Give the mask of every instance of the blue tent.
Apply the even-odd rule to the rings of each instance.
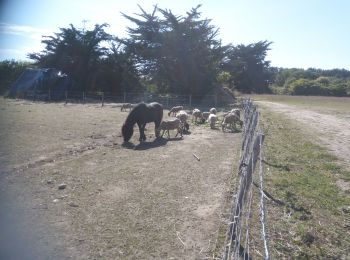
[[[24,71],[11,87],[9,93],[9,97],[20,97],[37,96],[45,99],[49,98],[55,100],[63,99],[65,91],[69,88],[71,82],[70,81],[67,75],[56,69],[51,68],[35,69],[31,69],[29,68]]]

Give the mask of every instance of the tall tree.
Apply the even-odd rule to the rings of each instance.
[[[107,24],[97,25],[91,30],[78,29],[71,24],[69,28],[60,28],[61,32],[55,34],[55,36],[44,36],[42,42],[46,45],[44,50],[40,53],[32,53],[28,55],[30,59],[34,59],[40,67],[54,67],[64,72],[74,80],[76,89],[81,90],[95,89],[97,67],[101,59],[107,55],[108,48],[101,46],[101,44],[112,39],[112,36],[105,32],[104,28],[108,26]]]
[[[272,79],[273,75],[269,68],[270,62],[265,60],[271,42],[265,41],[259,41],[259,42],[247,45],[242,44],[237,46],[232,46],[226,53],[226,58],[222,64],[222,69],[230,73],[232,77],[231,79],[236,89],[243,92],[248,93],[254,92],[258,93],[262,93],[268,91],[268,87],[269,83]]]
[[[135,24],[135,28],[128,28],[129,35],[129,39],[125,40],[127,47],[133,54],[139,65],[138,67],[141,74],[156,85],[159,92],[168,92],[182,94],[207,94],[216,82],[219,61],[222,57],[222,47],[220,41],[216,39],[218,31],[215,27],[210,24],[210,19],[201,19],[201,14],[198,10],[200,5],[191,10],[185,17],[174,15],[170,10],[154,7],[153,12],[149,14],[140,7],[141,13],[137,17],[133,17],[123,14],[124,16]]]

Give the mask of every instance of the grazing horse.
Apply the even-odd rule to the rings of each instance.
[[[155,123],[155,134],[158,139],[160,133],[159,129],[158,129],[162,120],[163,114],[163,106],[158,103],[154,102],[148,104],[144,103],[140,103],[133,108],[126,119],[126,120],[122,127],[122,134],[125,142],[128,142],[133,134],[133,127],[136,123],[139,128],[140,136],[139,141],[145,141],[146,137],[144,133],[146,123],[153,122]]]

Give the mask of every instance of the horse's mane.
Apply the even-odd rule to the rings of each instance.
[[[125,125],[127,125],[135,123],[135,116],[137,112],[135,112],[139,110],[139,107],[143,106],[147,106],[148,105],[144,103],[140,103],[133,107],[133,108],[128,115],[125,121]]]

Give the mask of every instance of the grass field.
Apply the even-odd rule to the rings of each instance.
[[[348,184],[350,180],[350,173],[341,157],[336,156],[317,138],[324,133],[322,129],[311,127],[313,120],[304,121],[300,119],[307,113],[304,111],[312,111],[327,115],[332,114],[341,121],[348,116],[350,105],[347,98],[303,97],[265,96],[253,96],[254,100],[262,101],[260,105],[262,125],[266,135],[265,144],[266,190],[287,205],[280,206],[269,200],[268,205],[268,226],[272,259],[349,259],[350,255],[350,191],[347,186],[339,187],[339,183]],[[276,111],[277,106],[270,106],[263,102],[271,102],[290,106],[287,110],[280,109]],[[344,133],[349,129],[340,129],[339,131]],[[296,113],[291,113],[294,108]],[[332,129],[332,124],[327,126]],[[327,134],[331,137],[332,132]],[[338,111],[334,115],[333,111]]]

